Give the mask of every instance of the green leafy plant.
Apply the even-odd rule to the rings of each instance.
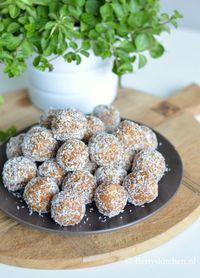
[[[33,65],[40,70],[53,70],[52,59],[62,56],[65,61],[69,63],[74,61],[77,65],[81,63],[82,56],[89,57],[91,50],[97,56],[104,58],[113,57],[113,72],[120,76],[133,71],[135,66],[140,68],[144,67],[147,62],[147,53],[154,58],[160,57],[164,52],[164,46],[159,42],[158,37],[163,31],[170,32],[169,23],[177,27],[177,19],[182,17],[177,10],[170,16],[165,13],[160,14],[159,4],[160,0],[59,0],[55,1],[49,0],[0,0],[0,61],[5,65],[4,70],[10,77],[17,76],[24,72],[26,68],[26,60],[34,53]]]
[[[11,126],[11,127],[5,130],[0,130],[0,142],[1,142],[5,140],[16,133],[17,131],[16,127],[15,126]],[[0,104],[1,106],[4,102],[4,100],[3,96],[0,96]]]

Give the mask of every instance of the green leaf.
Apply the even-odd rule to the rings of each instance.
[[[52,21],[48,21],[50,22],[47,22],[44,28],[46,29],[44,30],[49,30],[56,26],[56,22]]]
[[[83,13],[81,17],[81,20],[85,23],[89,25],[90,25],[94,26],[97,22],[96,18],[91,14],[85,13]]]
[[[33,61],[33,64],[36,68],[38,66],[40,62],[41,56],[36,56]]]
[[[87,0],[85,5],[85,9],[87,13],[93,14],[97,14],[98,12],[98,11],[100,4],[98,0]]]
[[[73,41],[71,41],[70,40],[69,45],[73,50],[76,50],[78,47],[77,43]]]
[[[89,57],[90,54],[88,54],[90,53],[84,50],[81,50],[80,53],[86,57]]]
[[[128,1],[128,6],[131,13],[137,13],[140,9],[139,1],[135,0],[128,0],[127,3]]]
[[[0,96],[0,104],[1,106],[4,102],[4,97],[2,96]]]
[[[101,15],[104,21],[112,20],[113,16],[113,11],[112,6],[108,3],[107,3],[101,7],[100,10]]]
[[[135,14],[131,14],[128,19],[128,24],[132,27],[142,27],[148,20],[148,16],[147,12],[143,11],[141,11]]]
[[[176,28],[178,27],[178,23],[174,20],[171,20],[172,25]]]
[[[139,54],[138,68],[140,69],[144,67],[146,65],[147,61],[147,60],[146,56],[145,56],[141,54]]]
[[[79,6],[75,6],[69,5],[68,8],[70,15],[78,19],[82,13],[82,11],[80,7]]]
[[[32,55],[33,51],[33,46],[28,40],[24,40],[21,46],[22,52],[25,57],[28,57]]]
[[[132,52],[136,50],[135,47],[135,45],[131,42],[127,40],[123,40],[125,41],[122,41],[119,47],[123,49],[128,52]]]
[[[88,39],[86,42],[86,40],[82,42],[82,48],[83,50],[87,50],[90,49],[90,42]]]
[[[20,27],[20,24],[16,23],[17,22],[13,22],[10,24],[9,25],[7,28],[7,32],[12,33],[16,33],[14,32],[19,31]]]
[[[116,2],[111,4],[114,11],[116,15],[119,19],[122,18],[125,14],[123,8],[123,7],[120,3]]]
[[[73,52],[69,52],[67,53],[63,56],[65,60],[69,63],[71,63],[71,62],[76,60],[76,54]]]
[[[81,56],[77,54],[76,57],[76,65],[79,65],[81,62]]]
[[[163,55],[163,54],[165,50],[163,46],[159,43],[157,43],[155,47],[150,50],[150,54],[152,58],[158,58]]]
[[[2,37],[4,41],[4,43],[7,49],[11,51],[16,49],[19,45],[21,42],[21,41],[20,37],[14,36],[13,35],[9,33],[4,33]]]
[[[5,130],[0,130],[0,140],[1,142],[4,141],[15,134],[17,131],[16,127],[15,126],[11,126],[11,127]]]
[[[132,72],[133,68],[131,62],[126,62],[122,64],[118,67],[118,74],[122,74],[130,72]]]
[[[4,25],[1,21],[0,23],[0,31],[1,33],[4,29]]]
[[[152,35],[149,33],[141,33],[137,35],[135,39],[135,44],[138,52],[139,51],[143,51],[151,48],[152,47],[153,47],[155,41],[153,35]]]
[[[20,11],[19,7],[12,4],[10,5],[9,6],[9,13],[11,17],[11,18],[15,18],[19,15]]]

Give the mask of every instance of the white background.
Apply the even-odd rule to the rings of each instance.
[[[137,88],[161,96],[166,96],[183,87],[193,82],[200,84],[200,0],[162,0],[162,10],[172,11],[175,8],[179,9],[185,16],[181,23],[181,27],[179,31],[175,31],[170,35],[164,34],[161,39],[166,48],[166,54],[159,60],[150,61],[147,67],[137,73],[125,76],[123,82],[123,86]],[[115,277],[117,278],[122,276],[145,277],[177,277],[188,278],[189,276],[193,278],[200,277],[200,219],[182,233],[170,241],[155,249],[134,258],[108,265],[88,269],[51,271],[43,270],[33,270],[13,267],[0,264],[0,277],[17,277],[24,278],[28,276],[30,278],[38,276],[46,278],[67,277]],[[0,93],[5,93],[26,86],[26,75],[17,79],[9,79],[0,71]]]

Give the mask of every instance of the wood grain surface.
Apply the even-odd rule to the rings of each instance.
[[[0,213],[0,262],[23,267],[46,269],[79,268],[98,265],[116,261],[136,255],[153,248],[165,242],[178,234],[199,217],[200,213],[200,173],[199,169],[200,161],[200,124],[195,120],[193,116],[200,112],[200,87],[192,85],[169,98],[164,100],[154,96],[131,90],[125,89],[120,91],[117,99],[114,104],[121,112],[123,117],[127,117],[151,126],[168,138],[177,148],[182,158],[184,166],[184,176],[182,184],[177,194],[173,200],[168,203],[166,207],[150,218],[136,225],[116,232],[85,236],[66,236],[51,234],[35,230],[22,225],[10,219],[2,213]],[[6,95],[5,105],[0,110],[0,128],[7,128],[10,124],[14,124],[20,129],[38,121],[40,111],[33,107],[30,102],[25,91],[21,92],[13,93]]]

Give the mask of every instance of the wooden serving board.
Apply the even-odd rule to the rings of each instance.
[[[176,147],[180,153],[183,160],[184,168],[184,177],[180,189],[174,199],[168,203],[168,205],[156,214],[148,219],[134,226],[116,232],[84,236],[66,236],[51,234],[32,229],[22,225],[10,219],[2,213],[0,213],[0,262],[13,265],[32,268],[60,269],[63,268],[79,268],[98,265],[116,261],[130,257],[151,249],[165,242],[179,233],[199,217],[200,213],[200,173],[199,169],[200,161],[200,124],[194,119],[194,115],[200,112],[200,87],[192,85],[182,91],[165,100],[139,92],[126,89],[120,91],[117,99],[114,104],[121,112],[123,116],[150,125],[167,137]],[[10,94],[6,96],[5,104],[0,110],[0,128],[7,128],[10,124],[14,124],[20,129],[38,121],[40,112],[32,106],[27,96],[26,92],[19,92]]]

